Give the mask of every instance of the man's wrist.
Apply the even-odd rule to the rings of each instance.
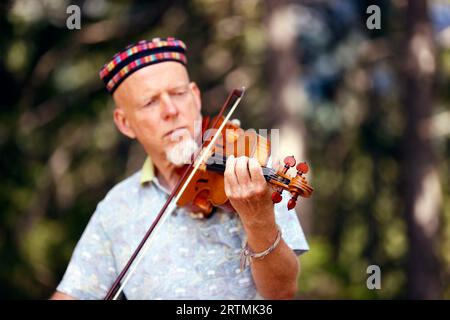
[[[258,225],[254,224],[251,226],[243,226],[246,232],[247,238],[247,243],[249,247],[252,251],[257,252],[262,251],[266,249],[273,243],[277,236],[278,232],[278,228],[276,224],[274,218],[273,221],[268,222],[264,224],[260,224]]]
[[[272,206],[262,209],[258,212],[250,211],[252,212],[243,212],[239,211],[238,213],[240,217],[242,223],[246,230],[254,230],[256,231],[276,227],[275,220],[275,213],[273,205]]]
[[[241,271],[245,269],[254,259],[258,260],[262,260],[263,259],[273,251],[275,250],[281,240],[282,235],[281,231],[278,226],[277,229],[277,234],[276,238],[272,244],[264,250],[263,251],[255,252],[251,249],[247,241],[246,245],[243,248],[241,252],[241,256],[240,267]]]

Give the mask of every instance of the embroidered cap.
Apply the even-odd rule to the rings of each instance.
[[[172,37],[168,38],[155,38],[151,40],[143,40],[128,46],[122,51],[115,54],[110,62],[104,65],[99,72],[100,77],[105,84],[107,90],[112,94],[125,79],[134,72],[146,66],[167,61],[175,61],[187,65],[187,59],[185,54],[186,50],[186,46],[182,41]]]

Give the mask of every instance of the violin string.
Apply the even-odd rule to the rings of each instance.
[[[220,156],[216,155],[213,155],[213,156],[208,159],[210,159],[214,160],[212,164],[210,165],[223,165],[225,168],[227,157]],[[269,174],[274,175],[276,174],[276,170],[273,169],[268,167],[262,166],[263,172],[265,175]],[[223,163],[220,163],[221,162]]]
[[[218,155],[214,154],[214,155],[210,157],[208,161],[212,160],[213,163],[208,165],[210,167],[214,167],[216,168],[224,171],[225,169],[226,162],[227,158],[226,156]],[[279,182],[283,183],[287,182],[285,178],[279,176],[273,168],[262,166],[263,175],[271,179]]]
[[[262,166],[263,175],[272,179],[280,181],[279,177],[274,169]],[[218,161],[214,161],[213,164],[207,165],[210,167],[214,167],[221,170],[225,170],[225,164],[221,164],[216,162]],[[215,158],[211,157],[210,159],[218,160],[222,161],[224,159],[222,158]]]

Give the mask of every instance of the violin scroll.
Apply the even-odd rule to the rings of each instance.
[[[309,167],[306,162],[299,163],[296,167],[297,173],[295,177],[292,177],[287,174],[287,171],[291,168],[295,166],[296,162],[295,158],[293,156],[289,156],[284,159],[284,166],[281,170],[277,172],[277,175],[282,177],[286,179],[290,183],[277,183],[275,189],[275,190],[272,194],[272,200],[275,204],[281,202],[282,198],[282,191],[287,190],[292,194],[291,198],[288,202],[287,206],[289,210],[293,209],[296,205],[299,196],[307,198],[311,196],[313,189],[308,183],[304,175],[309,171]]]

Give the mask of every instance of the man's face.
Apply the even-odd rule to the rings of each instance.
[[[201,120],[200,111],[201,107],[200,92],[195,83],[189,82],[189,78],[185,67],[178,62],[164,62],[145,67],[133,73],[117,88],[113,95],[116,106],[114,114],[114,119],[120,131],[131,138],[136,138],[143,146],[147,153],[154,155],[164,153],[189,136],[194,137],[194,128],[197,121]]]

